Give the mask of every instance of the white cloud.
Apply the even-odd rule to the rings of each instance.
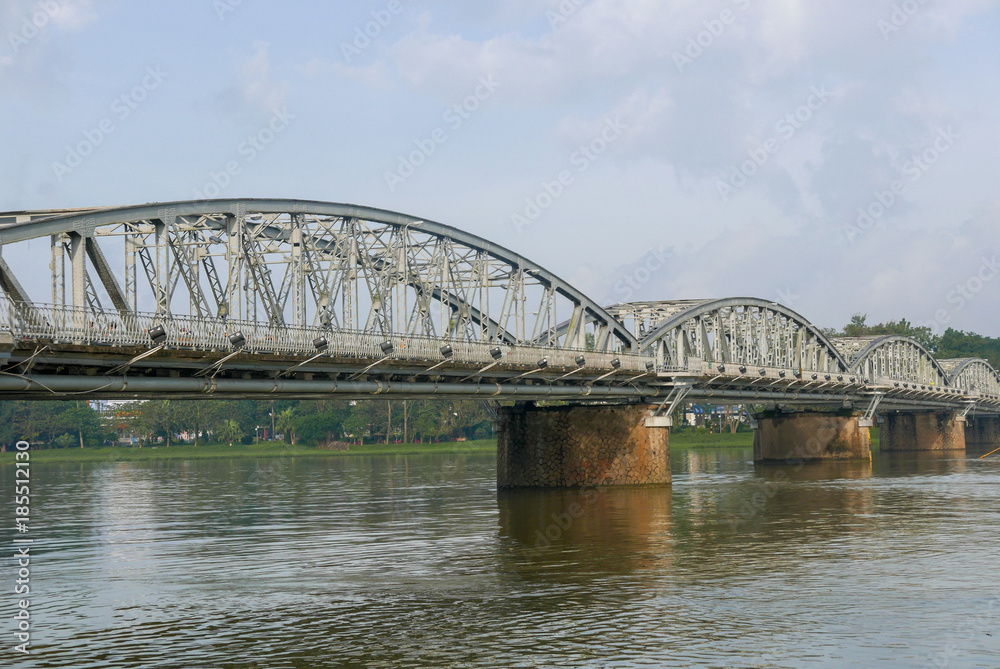
[[[267,43],[258,40],[254,45],[255,53],[243,63],[239,74],[242,85],[242,97],[249,104],[258,107],[266,112],[284,107],[289,88],[289,82],[276,80],[272,74]]]
[[[97,20],[98,15],[92,4],[91,0],[57,0],[58,8],[53,15],[53,20],[56,25],[67,30],[79,31]]]

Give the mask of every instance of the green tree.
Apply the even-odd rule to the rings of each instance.
[[[839,336],[858,337],[897,335],[911,337],[933,352],[939,343],[939,338],[935,336],[930,328],[926,326],[915,326],[904,318],[897,321],[889,321],[871,326],[867,325],[867,314],[856,313],[851,318],[851,322],[844,326],[843,331]],[[838,332],[833,334],[838,337]]]
[[[940,338],[937,347],[936,355],[940,359],[976,357],[985,359],[996,369],[1000,369],[1000,338],[994,338],[977,334],[972,332],[965,332],[948,328]]]
[[[233,419],[227,419],[222,423],[217,435],[220,440],[224,442],[228,442],[229,446],[232,446],[234,442],[238,441],[243,437],[244,433],[239,423]]]
[[[295,434],[296,410],[293,408],[287,408],[276,415],[276,429],[284,433],[284,438],[286,442],[295,445]]]

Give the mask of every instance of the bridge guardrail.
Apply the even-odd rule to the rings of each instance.
[[[440,349],[445,342],[453,347],[453,362],[484,366],[495,361],[490,352],[497,347],[503,352],[503,363],[533,368],[543,356],[551,367],[573,369],[577,367],[575,360],[579,355],[585,356],[587,369],[610,370],[614,359],[619,359],[621,372],[644,372],[651,357],[625,353],[610,353],[558,347],[525,346],[496,342],[479,342],[300,326],[136,312],[96,311],[86,308],[34,303],[19,303],[0,296],[0,328],[10,331],[15,340],[44,340],[67,344],[116,347],[147,347],[151,345],[149,330],[162,325],[167,333],[166,345],[169,349],[199,351],[233,351],[229,336],[238,332],[247,339],[243,349],[246,353],[310,356],[317,354],[312,341],[320,337],[326,338],[331,356],[372,360],[384,357],[380,344],[388,340],[393,343],[392,359],[436,363],[443,359]]]

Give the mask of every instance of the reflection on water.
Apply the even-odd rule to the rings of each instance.
[[[496,493],[494,458],[478,455],[66,465],[33,465],[33,531],[38,543],[32,564],[35,655],[16,667],[390,667],[428,666],[993,667],[1000,665],[1000,534],[1000,458],[979,460],[957,454],[904,453],[876,455],[872,462],[754,466],[749,450],[673,450],[674,486]],[[0,468],[0,497],[13,496],[11,467]],[[5,557],[0,578],[10,577],[13,562]],[[4,526],[0,538],[9,547],[13,534]]]
[[[502,553],[508,560],[505,566],[528,577],[555,564],[569,566],[556,572],[577,577],[577,572],[571,565],[612,572],[629,572],[637,570],[662,568],[670,561],[670,539],[671,489],[668,485],[651,487],[569,490],[535,490],[501,491],[498,496],[500,538],[509,541],[508,550]],[[607,551],[609,545],[615,546],[617,550]]]

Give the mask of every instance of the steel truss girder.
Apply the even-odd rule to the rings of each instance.
[[[926,348],[912,338],[892,335],[858,338],[837,338],[833,341],[845,355],[852,355],[850,372],[861,376],[875,382],[890,381],[938,387],[948,387],[948,374]]]
[[[536,319],[527,310],[540,303],[568,300],[571,306],[565,311],[582,310],[598,349],[634,350],[637,341],[626,329],[589,298],[528,259],[481,238],[447,226],[391,212],[349,205],[287,200],[218,200],[147,205],[125,208],[78,211],[10,225],[4,230],[4,243],[70,231],[84,224],[99,231],[109,226],[137,225],[141,232],[152,226],[192,225],[224,230],[227,217],[239,221],[238,244],[229,244],[231,279],[226,299],[218,300],[220,314],[243,316],[260,304],[271,321],[284,317],[284,301],[290,293],[293,320],[302,315],[303,284],[308,284],[314,300],[318,291],[320,302],[330,299],[334,291],[324,290],[315,276],[324,244],[336,245],[337,240],[307,240],[305,233],[298,252],[287,236],[297,225],[288,225],[288,217],[298,217],[304,221],[334,218],[339,226],[343,220],[362,221],[369,228],[362,237],[379,248],[382,260],[390,259],[383,252],[375,227],[394,229],[398,240],[420,233],[427,240],[444,240],[456,250],[446,262],[464,274],[442,274],[442,281],[426,291],[426,284],[403,276],[406,285],[424,285],[423,292],[444,302],[449,318],[437,335],[470,336],[461,330],[473,325],[503,341],[524,340],[534,332],[553,333],[554,313],[550,308]],[[177,236],[162,235],[153,246],[155,255],[140,237],[138,247],[127,251],[124,302],[134,310],[137,300],[133,266],[127,256],[138,254],[143,261],[159,313],[169,313],[180,307],[170,301],[180,279],[186,287],[192,276],[179,268],[190,264],[190,259],[182,261],[170,246],[179,242]],[[277,291],[263,265],[275,263],[268,253],[276,248],[263,249],[261,236],[269,236],[288,251],[292,285],[289,292]],[[375,295],[400,278],[384,274],[357,254],[352,271],[361,270],[360,280],[371,280]],[[271,229],[260,230],[245,245],[243,235],[254,228],[254,221],[243,220],[250,216],[269,217],[281,228],[276,239]],[[526,293],[520,287],[521,280],[550,293],[528,306]],[[263,296],[247,297],[246,277]],[[418,257],[412,241],[404,240],[410,250],[407,263]],[[391,330],[408,327],[396,313]],[[478,274],[472,268],[478,256],[487,272]],[[190,296],[197,311],[205,305],[197,295]],[[331,317],[319,313],[324,305],[315,306],[315,320]],[[504,275],[508,280],[502,296],[497,288]],[[359,308],[355,294],[345,312]],[[566,346],[548,334],[550,346]],[[425,312],[420,318],[425,333],[429,324]],[[241,297],[243,309],[237,310],[232,298]],[[376,314],[373,324],[389,314]],[[357,282],[353,278],[341,287],[350,287]],[[575,332],[572,341],[579,345],[581,339]],[[202,263],[208,265],[211,261],[201,254]],[[412,270],[421,275],[426,268]],[[328,256],[343,252],[334,249]]]
[[[967,358],[963,359],[939,360],[940,364],[949,374],[949,385],[966,391],[979,393],[991,397],[1000,397],[1000,374],[985,360],[977,358]]]
[[[104,233],[104,226],[118,226],[126,236],[126,290],[119,289],[96,244],[86,246],[116,309],[133,309],[138,302],[133,258],[138,255],[160,315],[177,311],[173,297],[180,282],[186,287],[193,316],[211,315],[196,267],[200,258],[220,316],[233,315],[237,300],[243,305],[237,313],[253,316],[259,302],[268,321],[282,324],[286,305],[291,297],[293,323],[305,322],[305,295],[310,292],[315,306],[315,323],[341,321],[358,315],[358,280],[364,283],[372,301],[363,328],[390,336],[396,333],[435,334],[444,338],[477,338],[515,344],[541,333],[552,333],[557,299],[567,299],[579,325],[563,342],[549,341],[550,346],[585,348],[584,327],[593,323],[597,350],[632,349],[634,342],[627,331],[606,314],[599,320],[595,304],[531,262],[493,244],[445,226],[385,212],[338,205],[247,201],[214,208],[197,203],[181,203],[128,209],[129,215],[113,215],[111,211],[87,212],[88,224]],[[211,231],[230,233],[227,253],[230,276],[228,289],[222,289],[210,250]],[[287,251],[285,279],[277,291],[271,278],[274,251]],[[435,327],[428,300],[443,304],[444,322]],[[344,310],[339,317],[329,308],[339,293]],[[65,228],[74,228],[74,215],[60,218]],[[331,220],[328,214],[371,214],[365,219],[350,215]],[[528,282],[540,295],[529,304]],[[51,219],[32,223],[49,230]],[[420,243],[413,242],[414,231],[424,236]],[[81,303],[93,304],[93,296],[86,295]],[[340,237],[328,234],[337,226]],[[310,234],[303,227],[315,223]],[[322,264],[329,265],[324,279]],[[528,312],[537,303],[538,312]]]
[[[621,318],[632,317],[647,332],[640,342],[640,350],[656,354],[659,363],[668,368],[691,369],[731,364],[749,367],[762,367],[822,373],[842,373],[847,371],[847,363],[837,350],[818,329],[797,313],[777,303],[753,298],[729,298],[717,300],[616,305],[609,310]]]

